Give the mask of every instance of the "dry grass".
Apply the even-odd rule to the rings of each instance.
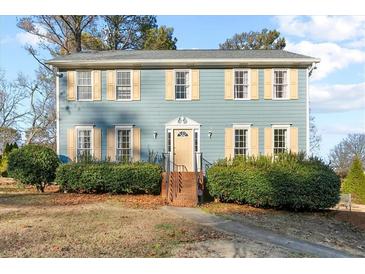
[[[365,256],[365,230],[361,229],[361,226],[355,226],[356,222],[362,225],[365,217],[365,213],[336,211],[332,210],[313,212],[291,212],[280,210],[256,208],[245,205],[232,204],[226,203],[210,203],[203,206],[203,210],[235,220],[252,224],[298,238],[310,241],[316,243],[320,243],[335,248],[347,251],[355,255],[361,256]],[[360,213],[361,217],[358,216]]]
[[[0,180],[0,257],[168,257],[173,255],[173,249],[179,249],[187,243],[198,242],[221,237],[222,235],[199,225],[188,222],[184,219],[169,215],[159,209],[163,202],[158,196],[141,195],[137,196],[125,195],[96,195],[55,193],[56,188],[48,188],[46,193],[42,194],[36,193],[33,188],[18,186],[10,180]]]

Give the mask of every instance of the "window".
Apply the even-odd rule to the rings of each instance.
[[[131,129],[123,128],[117,128],[116,133],[117,140],[116,153],[116,157],[117,161],[125,162],[129,162],[130,161],[132,157],[132,153],[131,148],[132,148],[131,141]]]
[[[171,146],[172,140],[171,135],[171,131],[170,129],[167,133],[167,152],[171,152]]]
[[[237,99],[248,99],[249,97],[249,81],[248,70],[234,70],[234,98]]]
[[[248,129],[240,128],[236,128],[234,132],[234,154],[235,156],[240,155],[248,155]]]
[[[190,80],[190,74],[188,70],[177,70],[179,71],[175,71],[175,99],[178,100],[186,100],[190,99],[190,84],[189,86]]]
[[[116,99],[119,100],[131,100],[132,96],[131,73],[131,71],[117,71],[116,74]]]
[[[180,131],[177,135],[177,137],[188,137],[189,136],[187,132],[185,131]]]
[[[288,151],[288,128],[276,128],[272,129],[274,130],[273,138],[274,138],[273,142],[274,142],[273,146],[273,150],[274,154],[283,153]]]
[[[92,157],[92,128],[82,128],[82,127],[77,129],[77,161],[89,159]]]
[[[199,142],[198,137],[199,139],[198,135],[198,131],[196,130],[194,130],[194,152],[198,152],[199,150]]]
[[[92,100],[92,88],[91,71],[77,71],[77,99],[81,101],[84,100]]]
[[[273,83],[273,98],[276,99],[287,99],[288,97],[288,71],[286,70],[274,70],[274,73],[273,78],[274,76]]]

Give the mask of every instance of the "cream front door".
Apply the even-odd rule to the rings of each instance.
[[[177,165],[183,165],[186,167],[187,171],[193,171],[193,165],[192,161],[193,153],[193,131],[190,129],[174,129],[174,144],[173,148],[174,156],[174,164]]]

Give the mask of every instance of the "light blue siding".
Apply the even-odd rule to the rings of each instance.
[[[282,124],[291,123],[293,127],[298,127],[299,138],[298,142],[299,150],[306,150],[306,69],[298,69],[298,77],[299,99],[282,101],[264,100],[264,71],[259,69],[259,100],[242,101],[224,100],[224,69],[200,69],[200,101],[165,101],[165,70],[141,70],[141,101],[122,102],[106,101],[106,71],[102,71],[102,101],[86,102],[70,102],[66,101],[67,73],[60,80],[60,134],[59,151],[61,155],[67,155],[67,129],[79,125],[87,125],[92,124],[102,129],[102,158],[106,156],[106,130],[116,124],[132,124],[141,129],[141,158],[145,160],[150,150],[160,153],[164,151],[165,143],[165,123],[180,116],[186,116],[201,124],[201,151],[208,162],[224,157],[224,128],[232,127],[232,123],[251,123],[253,127],[259,127],[259,145],[260,153],[264,153],[264,127],[271,127],[271,123]],[[155,130],[158,135],[156,139],[152,136]],[[210,130],[213,134],[211,138],[207,135]]]

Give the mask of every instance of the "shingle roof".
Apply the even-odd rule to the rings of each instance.
[[[139,59],[152,60],[174,60],[195,59],[199,60],[208,59],[213,59],[217,58],[222,59],[262,59],[266,58],[281,59],[313,59],[315,58],[303,55],[283,50],[214,50],[208,50],[121,50],[99,51],[87,51],[63,56],[59,56],[53,59],[48,61],[48,63],[53,63],[53,61],[86,61],[131,60]]]

